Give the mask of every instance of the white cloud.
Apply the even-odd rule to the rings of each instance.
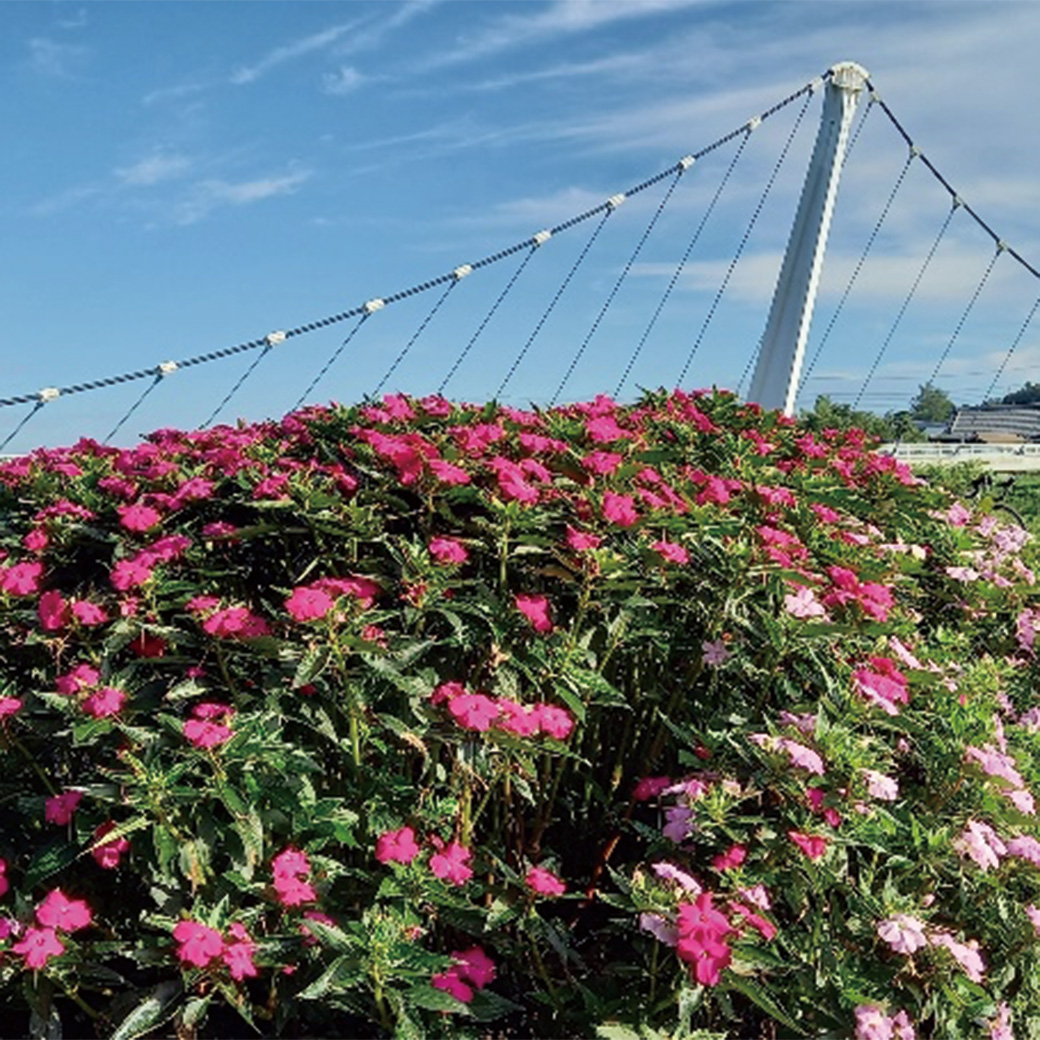
[[[313,175],[310,170],[300,169],[284,174],[234,182],[218,179],[205,180],[194,185],[189,197],[175,206],[172,211],[172,218],[175,223],[185,225],[197,223],[222,206],[239,206],[251,204],[278,196],[292,194]]]
[[[352,66],[341,66],[336,73],[325,73],[322,78],[322,88],[324,92],[331,95],[340,96],[351,93],[365,82],[365,77]]]
[[[230,82],[236,85],[244,85],[254,82],[274,68],[291,61],[328,48],[360,24],[360,19],[351,22],[333,26],[321,31],[276,47],[271,50],[252,65],[240,67],[231,74]]]
[[[192,160],[184,155],[155,152],[150,155],[127,167],[118,167],[113,172],[118,181],[123,185],[140,187],[154,185],[161,182],[185,176],[193,166]]]
[[[67,79],[72,78],[76,69],[89,52],[87,48],[78,45],[59,43],[46,37],[34,37],[27,42],[29,54],[28,65],[33,71],[42,76],[58,79]]]

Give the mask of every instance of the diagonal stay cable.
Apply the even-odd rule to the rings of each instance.
[[[448,372],[442,380],[437,390],[437,394],[443,394],[446,387],[486,327],[517,281],[520,275],[538,249],[537,241],[526,254],[493,304],[476,329]]]
[[[989,278],[999,257],[1007,250],[1005,245],[998,241],[996,248],[984,272],[956,326],[931,375],[926,385],[934,385],[939,373],[961,332],[973,308]]]
[[[1040,307],[1040,296],[1034,302],[1031,309],[1014,339],[982,399],[984,403],[989,400],[996,386],[1006,367],[1037,312]]]
[[[352,340],[374,311],[374,308],[364,312],[353,328],[339,346],[328,359],[325,364],[294,404],[291,411],[298,409],[304,402]]]
[[[949,209],[937,235],[908,292],[855,398],[852,406],[853,410],[857,409],[885,354],[908,308],[950,225],[954,215],[960,207],[959,200],[954,200],[953,206]]]
[[[550,407],[554,406],[602,321],[623,283],[627,277],[675,190],[684,173],[694,162],[693,157],[688,157],[680,162],[680,167],[672,181],[619,276],[607,297],[591,327],[560,382],[550,402]]]
[[[729,266],[680,373],[676,385],[681,385],[702,342],[706,332],[746,246],[752,232],[763,209],[806,113],[813,92],[807,92],[801,108],[750,219]],[[759,120],[751,120],[744,129],[748,136],[760,125]]]
[[[529,336],[495,393],[495,399],[499,398],[510,381],[560,299],[590,250],[616,206],[608,204],[599,222],[566,276]]]
[[[198,430],[210,426],[258,366],[271,351],[272,347],[271,342],[266,342],[262,351],[253,361],[229,390],[221,401],[213,410],[205,421],[199,425]]]
[[[43,407],[46,402],[41,398],[36,402],[34,406],[19,422],[11,432],[0,445],[0,451],[7,447],[16,436],[39,411]]]
[[[165,363],[155,368],[155,378],[144,390],[103,439],[101,443],[108,444],[116,434],[132,416],[165,376],[177,367],[171,363]]]
[[[799,393],[812,373],[844,309],[845,305],[870,253],[878,235],[905,180],[913,161],[920,154],[916,147],[911,147],[901,170],[871,232],[835,309],[831,315],[826,328],[799,383]]]
[[[710,218],[750,138],[749,134],[744,134],[715,192],[681,258],[648,324],[628,361],[614,392],[614,398],[618,397],[676,285],[692,252],[696,245],[707,222]]]
[[[449,296],[461,279],[461,275],[451,281],[408,341],[391,364],[372,392],[372,397],[377,397],[380,392],[409,352],[414,344]],[[465,272],[470,274],[471,268]]]

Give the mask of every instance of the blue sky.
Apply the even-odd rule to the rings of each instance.
[[[1040,138],[1037,131],[1040,5],[1028,2],[715,2],[700,0],[609,0],[131,3],[9,2],[0,5],[0,103],[7,159],[0,169],[0,298],[4,341],[0,398],[200,355],[340,312],[454,270],[598,204],[728,133],[840,60],[858,60],[915,141],[969,203],[1019,252],[1040,267]],[[673,385],[694,342],[702,340],[685,384],[735,386],[761,333],[820,112],[813,99],[708,327],[700,330],[802,104],[786,107],[752,135],[625,387]],[[947,212],[948,198],[917,160],[912,167],[820,357],[802,402],[824,391],[846,400],[857,392]],[[564,400],[613,390],[733,156],[735,141],[685,173],[564,390]],[[548,400],[587,335],[668,186],[663,181],[613,213],[502,396],[513,405]],[[880,410],[905,405],[941,354],[993,252],[986,236],[958,213],[864,400]],[[493,394],[594,229],[592,220],[552,239],[535,254],[447,387],[448,396],[475,401]],[[845,170],[810,353],[822,335],[907,154],[905,146],[875,106]],[[1002,255],[938,378],[957,400],[978,400],[1040,291],[1036,281]],[[523,257],[522,252],[460,281],[384,387],[420,394],[436,389]],[[352,402],[371,392],[437,301],[436,288],[372,315],[310,397]],[[292,407],[353,326],[349,321],[290,341],[267,354],[220,419],[277,417]],[[152,392],[116,441],[162,425],[192,427],[203,422],[257,354],[247,353],[171,375]],[[56,400],[40,410],[6,451],[104,436],[148,384],[144,381]],[[1032,378],[1040,354],[1040,317],[1022,340],[1000,390]],[[0,441],[29,409],[0,408]]]

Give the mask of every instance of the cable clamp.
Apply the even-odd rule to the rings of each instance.
[[[952,207],[956,209],[964,205],[965,205],[964,200],[959,195],[955,194],[952,197]]]
[[[284,343],[287,337],[286,332],[278,330],[270,333],[265,336],[265,341],[268,347],[270,347]]]
[[[823,85],[824,81],[822,77],[818,76],[808,84],[808,89],[810,93],[814,93]]]
[[[45,404],[58,398],[61,392],[58,388],[50,387],[41,389],[38,393],[38,397],[41,404]]]
[[[532,241],[536,247],[543,245],[552,238],[552,232],[546,229],[538,232],[533,236]]]
[[[606,203],[608,207],[612,210],[617,208],[625,202],[627,196],[623,193],[618,193],[609,198]]]
[[[686,155],[679,160],[679,165],[682,169],[684,171],[693,166],[696,161],[695,157],[691,155]]]
[[[1001,239],[996,240],[996,248],[998,253],[1004,252],[1008,250],[1009,246],[1007,242]]]
[[[455,279],[460,280],[473,272],[473,267],[469,264],[463,264],[458,267],[452,272]]]
[[[880,103],[882,100],[882,96],[878,91],[871,89],[869,92],[869,103],[871,104]]]
[[[749,133],[757,129],[762,124],[762,118],[759,116],[755,116],[746,123],[745,128]]]
[[[917,158],[922,155],[922,150],[919,146],[915,145],[910,145],[910,158],[912,159]]]
[[[385,307],[385,300],[380,298],[376,298],[366,302],[363,306],[363,308],[367,314],[371,314]]]
[[[160,378],[167,376],[178,370],[179,367],[177,362],[171,361],[166,361],[161,363],[157,366],[156,373]]]

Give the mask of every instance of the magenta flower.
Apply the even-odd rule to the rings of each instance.
[[[48,590],[41,595],[38,606],[38,614],[42,630],[46,632],[58,632],[67,626],[70,618],[69,607],[59,591],[53,590]]]
[[[482,732],[487,731],[499,716],[499,707],[496,701],[483,694],[474,694],[464,693],[449,700],[448,710],[459,725],[466,729]]]
[[[335,601],[326,591],[312,587],[303,586],[295,588],[285,603],[285,608],[295,621],[302,622],[324,618],[335,605]]]
[[[482,989],[496,978],[496,967],[493,961],[479,945],[464,951],[453,951],[452,956],[457,962],[456,969],[460,977],[474,986],[478,989]]]
[[[292,908],[317,899],[317,893],[310,884],[303,880],[303,876],[308,875],[311,869],[308,858],[302,851],[289,847],[272,860],[273,885],[278,902],[285,907]]]
[[[527,873],[524,880],[526,885],[533,891],[539,894],[549,896],[559,896],[564,894],[566,890],[566,885],[557,875],[543,867],[533,866]]]
[[[631,527],[640,519],[632,497],[607,491],[603,497],[603,516],[610,522],[622,527]]]
[[[26,967],[35,970],[45,967],[50,958],[62,954],[66,949],[52,928],[42,928],[28,927],[21,941],[12,946],[12,952],[24,956]]]
[[[70,790],[46,800],[45,805],[45,820],[56,825],[68,825],[84,794],[79,791]]]
[[[89,926],[92,921],[92,914],[86,902],[81,900],[71,900],[62,893],[60,889],[53,889],[36,909],[35,914],[38,923],[45,928],[59,929],[69,933]]]
[[[202,624],[204,631],[219,638],[237,638],[244,639],[261,637],[269,634],[269,627],[264,619],[252,614],[246,607],[230,607],[213,613]]]
[[[211,721],[216,718],[222,718],[226,724],[233,715],[233,709],[226,705],[207,703],[196,705],[193,711],[193,718],[184,722],[183,731],[185,738],[197,748],[206,749],[217,747],[231,739],[234,733],[228,725]]]
[[[222,957],[231,977],[236,981],[241,982],[244,978],[257,976],[258,972],[252,958],[256,948],[244,926],[238,922],[233,922],[228,929],[229,937],[235,941],[225,944]]]
[[[747,846],[740,844],[734,844],[724,853],[715,856],[712,861],[713,867],[720,872],[738,868],[742,865],[746,858],[747,854]]]
[[[0,697],[0,719],[11,717],[17,713],[23,705],[23,701],[17,698],[5,697]]]
[[[115,838],[102,844],[96,844],[106,835],[116,828],[116,824],[111,820],[97,827],[93,836],[94,846],[91,850],[91,855],[102,869],[114,869],[118,867],[121,857],[130,850],[130,842],[124,837]]]
[[[664,776],[643,777],[633,790],[632,798],[637,801],[645,801],[658,797],[672,782],[670,777]]]
[[[566,544],[572,551],[579,552],[597,548],[602,542],[602,538],[592,533],[580,531],[568,525],[566,529]]]
[[[446,991],[453,997],[463,1003],[468,1003],[473,1000],[474,990],[462,980],[458,967],[455,966],[442,973],[434,974],[431,978],[431,986]]]
[[[113,587],[122,592],[141,586],[152,578],[153,572],[151,565],[137,557],[118,561],[113,567],[110,574],[110,580]]]
[[[0,567],[0,591],[19,596],[32,595],[39,591],[39,586],[43,571],[43,567],[41,563],[33,561],[15,564],[7,568]]]
[[[661,540],[651,544],[651,548],[657,552],[663,559],[669,562],[681,565],[688,564],[690,556],[687,550],[679,544]]]
[[[515,598],[515,606],[528,620],[536,631],[540,633],[548,633],[552,631],[553,626],[549,613],[549,601],[544,595],[518,594]]]
[[[127,698],[127,694],[118,688],[105,687],[92,694],[83,701],[82,706],[84,713],[95,718],[104,718],[119,713]]]
[[[121,526],[132,532],[144,532],[156,526],[161,520],[161,514],[153,508],[139,503],[117,507]]]
[[[495,722],[497,728],[521,737],[535,736],[539,729],[539,723],[537,717],[532,709],[515,701],[505,698],[498,698],[497,703],[499,715]]]
[[[415,840],[415,832],[411,827],[405,826],[397,830],[384,832],[376,840],[375,857],[379,863],[397,862],[408,865],[421,851]]]
[[[468,559],[469,555],[465,547],[459,540],[448,537],[439,536],[431,539],[428,546],[428,550],[436,562],[440,564],[462,564]]]
[[[216,958],[221,956],[225,947],[224,941],[219,932],[203,924],[190,920],[181,920],[173,929],[173,938],[179,944],[175,954],[182,963],[205,969]]]
[[[87,600],[73,600],[70,606],[72,617],[80,624],[86,627],[96,626],[108,622],[108,615],[102,607]]]
[[[473,872],[469,865],[473,853],[456,842],[452,842],[432,855],[429,863],[431,871],[438,877],[455,885],[462,885],[472,877]]]
[[[431,471],[438,481],[449,486],[456,486],[469,484],[471,479],[468,473],[463,469],[455,465],[440,459],[431,459],[428,464]]]
[[[826,852],[827,840],[824,836],[806,834],[790,829],[787,833],[789,840],[797,846],[808,859],[813,860],[821,858]]]
[[[542,733],[560,741],[565,740],[575,728],[575,721],[572,715],[564,708],[544,703],[533,706],[532,715]]]
[[[100,680],[100,672],[92,666],[86,663],[80,663],[68,673],[57,677],[55,685],[58,692],[65,695],[73,695],[80,692],[86,688],[96,686]]]

